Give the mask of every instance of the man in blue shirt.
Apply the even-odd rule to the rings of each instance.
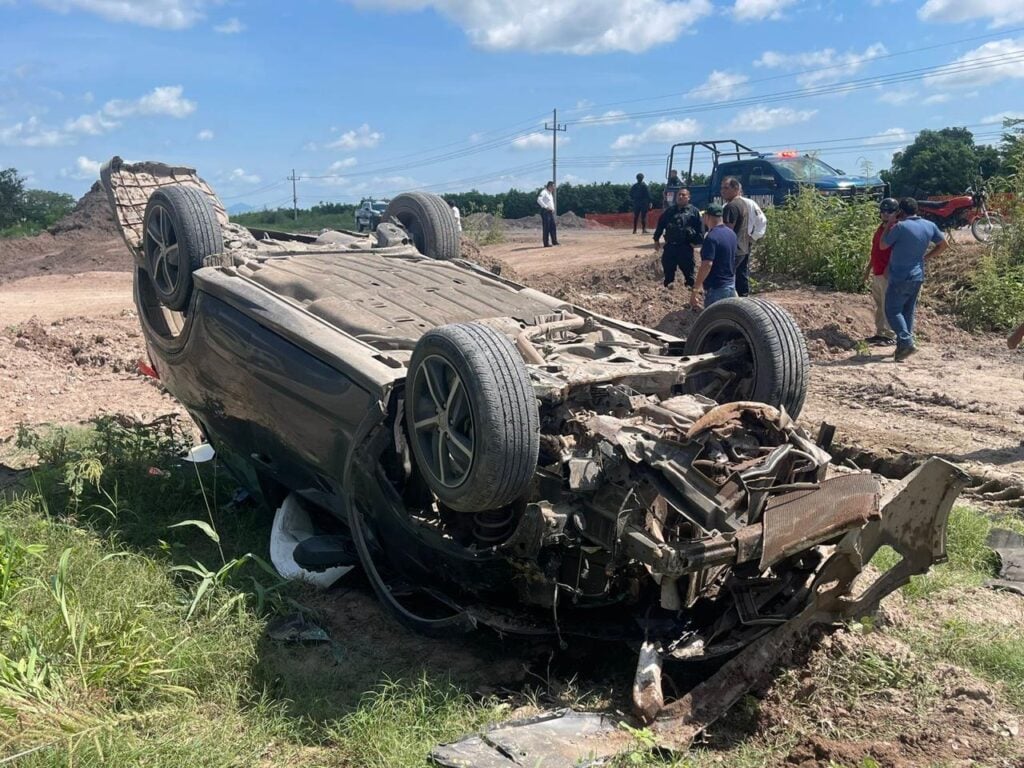
[[[736,265],[737,237],[733,229],[723,223],[723,206],[718,203],[712,203],[707,206],[704,216],[704,222],[707,232],[701,246],[701,262],[691,294],[690,304],[693,309],[700,309],[699,296],[703,290],[705,295],[704,306],[709,306],[719,300],[738,296],[735,285]]]
[[[914,316],[919,295],[924,279],[924,263],[926,258],[941,253],[948,245],[943,234],[933,222],[919,218],[917,200],[906,196],[899,201],[899,211],[891,215],[881,239],[882,246],[892,248],[889,266],[889,282],[885,297],[885,314],[890,326],[897,335],[897,343],[894,358],[898,363],[918,351],[913,336]]]

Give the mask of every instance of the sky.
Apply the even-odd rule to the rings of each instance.
[[[552,177],[553,110],[557,110],[558,182],[629,181],[640,171],[650,180],[665,179],[667,151],[673,142],[733,138],[760,151],[810,151],[846,173],[877,172],[922,129],[966,125],[981,143],[998,143],[1003,116],[1024,118],[1024,0],[293,0],[289,4],[232,0],[0,0],[0,168],[15,167],[32,187],[82,195],[98,177],[99,166],[116,154],[129,161],[154,160],[196,168],[228,205],[291,206],[294,181],[299,207],[418,189],[436,192],[536,189]]]

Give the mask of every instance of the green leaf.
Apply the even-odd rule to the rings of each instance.
[[[219,544],[220,540],[219,536],[213,528],[207,523],[200,520],[191,519],[167,526],[173,528],[191,526],[198,528],[210,538],[214,542]]]

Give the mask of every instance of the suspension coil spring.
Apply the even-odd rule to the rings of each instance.
[[[488,510],[474,513],[474,536],[478,543],[484,546],[496,546],[508,538],[514,528],[515,520],[514,512],[510,505],[496,510]]]

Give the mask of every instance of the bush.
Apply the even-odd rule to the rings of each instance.
[[[766,212],[769,221],[766,236],[756,245],[755,254],[762,272],[788,275],[804,282],[843,291],[858,292],[864,288],[863,273],[870,254],[871,239],[878,222],[877,205],[874,200],[864,199],[849,201],[823,195],[810,187],[805,187],[782,207],[770,208]]]
[[[964,292],[956,308],[963,324],[970,329],[1005,331],[1024,321],[1024,146],[1018,146],[1010,155],[1008,162],[1015,172],[1006,178],[1006,185],[1010,193],[1007,197],[1007,204],[1003,211],[1005,227],[994,240],[991,254],[984,260],[969,289]]]

